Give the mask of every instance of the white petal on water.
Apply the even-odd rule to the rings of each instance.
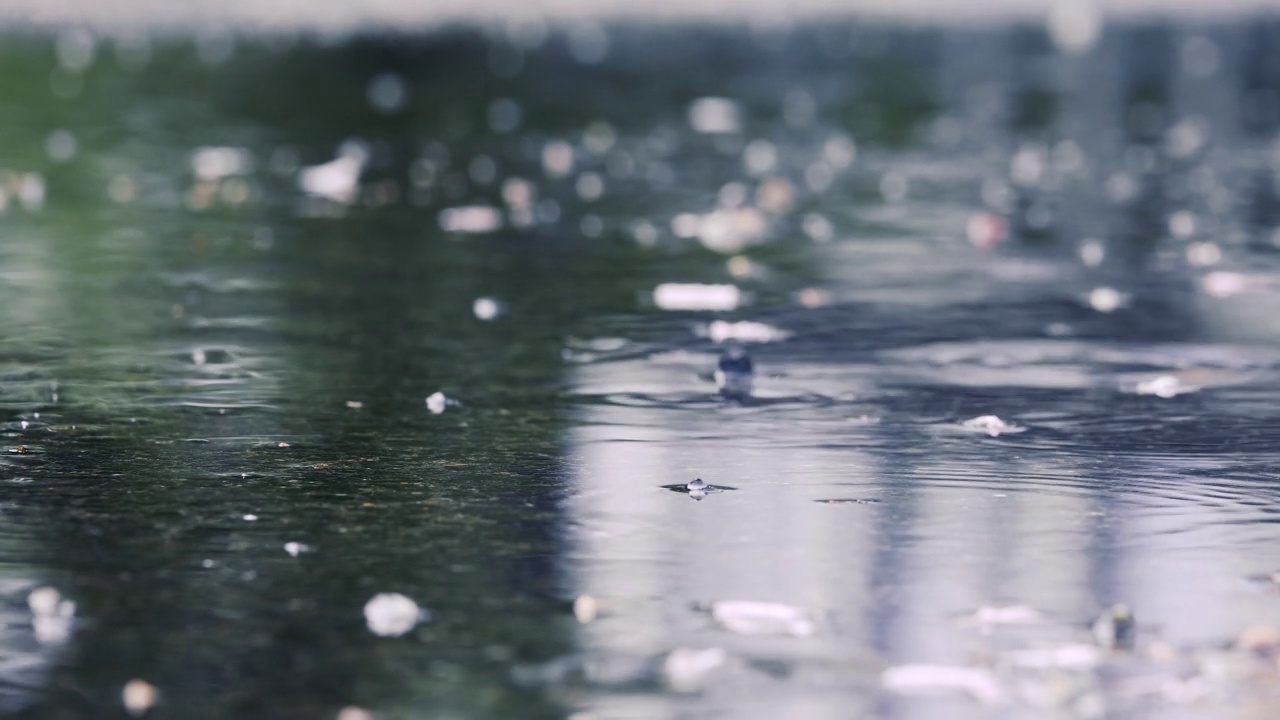
[[[438,222],[441,229],[447,232],[472,233],[485,233],[492,232],[501,228],[503,223],[502,213],[496,207],[481,205],[473,205],[444,209],[439,213]]]
[[[442,392],[437,391],[426,398],[426,407],[434,414],[440,414],[444,412],[449,401]]]
[[[904,693],[935,692],[941,690],[957,690],[965,692],[984,704],[992,705],[1004,702],[1007,696],[1003,686],[991,671],[982,668],[923,664],[907,664],[889,668],[881,675],[882,687],[895,692]]]
[[[735,601],[719,601],[712,604],[711,611],[713,619],[728,631],[744,635],[789,635],[799,637],[809,637],[815,634],[817,627],[816,621],[806,610],[785,604],[766,602],[733,600]]]
[[[296,557],[302,553],[310,551],[310,546],[292,540],[291,542],[285,543],[283,547],[286,553],[287,553],[291,556]]]
[[[122,702],[127,712],[134,717],[140,717],[155,705],[159,698],[159,694],[156,688],[145,680],[133,679],[124,685],[122,692]]]
[[[658,286],[653,292],[653,300],[656,306],[663,310],[682,311],[730,311],[740,306],[744,300],[743,292],[737,287],[732,285],[709,284],[665,283]]]
[[[737,103],[731,99],[720,97],[704,97],[696,100],[689,107],[689,123],[696,132],[709,134],[738,132],[741,127],[740,111]]]
[[[430,613],[411,599],[399,593],[381,593],[376,595],[366,603],[363,610],[369,630],[377,635],[385,637],[395,637],[403,635],[413,629],[419,621],[430,621]]]
[[[724,664],[729,655],[721,648],[694,649],[690,648],[677,648],[668,654],[662,664],[662,674],[667,686],[675,692],[684,693],[696,692],[704,688],[712,673]]]

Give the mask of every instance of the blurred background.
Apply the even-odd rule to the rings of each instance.
[[[0,714],[34,718],[981,718],[1273,718],[1280,703],[1280,418],[1280,12],[1269,2],[860,3],[520,5],[225,1],[202,9],[146,0],[114,4],[9,0],[0,12]],[[713,374],[728,345],[745,348],[755,363],[751,397],[722,397]],[[1133,634],[1114,628],[1120,603],[1137,619]]]

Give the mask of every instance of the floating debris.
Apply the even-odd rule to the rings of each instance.
[[[1100,646],[1114,650],[1132,650],[1135,644],[1136,628],[1134,617],[1129,607],[1124,604],[1116,604],[1104,612],[1092,625],[1092,631],[1095,639]]]
[[[477,234],[493,232],[501,228],[503,224],[502,212],[497,208],[485,205],[472,205],[443,209],[438,216],[438,222],[441,229],[446,232]]]
[[[159,698],[158,690],[152,684],[140,679],[133,679],[124,685],[122,692],[122,702],[127,712],[134,717],[141,717],[156,704]]]
[[[785,604],[767,602],[734,600],[713,602],[711,606],[712,617],[720,625],[731,632],[743,635],[787,635],[797,637],[812,637],[817,631],[817,622],[806,610]]]
[[[749,398],[752,394],[754,378],[754,368],[750,356],[740,344],[730,343],[719,357],[717,368],[713,374],[720,394],[728,399],[741,400]]]
[[[682,283],[662,283],[653,290],[653,302],[660,309],[672,311],[732,311],[744,303],[744,293],[735,285]]]
[[[259,520],[259,516],[255,514],[245,514],[242,519],[247,522],[253,522]]]
[[[822,504],[878,504],[882,500],[871,498],[830,498],[828,499],[820,499],[813,501]]]
[[[963,691],[985,705],[1001,704],[1007,700],[1006,692],[994,673],[984,668],[922,664],[907,664],[892,667],[884,671],[881,678],[882,686],[888,690],[901,693],[923,693],[953,690]]]
[[[363,610],[369,630],[375,634],[384,637],[398,637],[412,630],[419,621],[425,622],[431,619],[431,613],[406,596],[399,593],[381,593],[376,595],[366,603]]]
[[[983,432],[992,437],[997,437],[1003,434],[1012,434],[1026,431],[1024,427],[1009,423],[994,415],[983,415],[964,421],[962,425],[964,429]]]
[[[703,689],[712,674],[726,662],[728,655],[722,648],[695,649],[691,648],[677,648],[669,653],[662,662],[662,677],[667,687],[676,693],[692,693]]]
[[[38,642],[44,645],[59,645],[65,643],[70,637],[74,620],[76,603],[63,597],[59,591],[52,587],[45,586],[33,590],[28,596],[28,605],[33,615],[33,627],[35,636]]]
[[[364,403],[361,401],[346,401],[345,406],[350,409],[361,409],[364,407]]]
[[[685,493],[695,500],[700,500],[704,498],[709,494],[735,490],[736,487],[715,485],[707,483],[698,477],[697,479],[688,483],[663,485],[662,488],[671,490],[676,492]]]

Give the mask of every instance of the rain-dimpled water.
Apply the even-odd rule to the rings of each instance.
[[[10,26],[0,44],[0,452],[0,714],[36,718],[497,718],[1270,719],[1280,714],[1280,28],[1274,15],[1102,18],[1081,3],[1038,18],[936,25],[857,17],[765,22],[530,20],[329,33],[232,27],[134,32],[73,26]]]

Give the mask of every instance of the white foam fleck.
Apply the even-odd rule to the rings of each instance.
[[[376,635],[384,637],[396,637],[406,634],[415,627],[418,622],[430,620],[430,613],[405,595],[398,593],[379,593],[368,601],[363,610],[369,630]]]
[[[728,311],[733,310],[743,303],[743,292],[734,285],[684,283],[663,283],[653,290],[653,300],[656,306],[663,310],[682,311]]]
[[[663,661],[662,674],[668,688],[677,693],[692,693],[701,690],[706,684],[713,672],[723,665],[729,657],[725,650],[713,647],[704,649],[678,648],[670,652]]]
[[[477,319],[484,321],[491,321],[499,317],[503,312],[504,308],[502,303],[496,299],[491,297],[479,297],[473,303],[473,313]]]
[[[1003,686],[991,671],[983,668],[922,664],[908,664],[891,667],[883,672],[881,679],[883,687],[893,692],[908,693],[935,692],[939,690],[959,690],[967,693],[982,703],[990,705],[1003,703],[1007,697]]]
[[[296,541],[292,541],[284,544],[283,548],[291,557],[296,557],[305,552],[310,551],[310,546]]]
[[[444,412],[449,402],[448,398],[441,392],[437,391],[426,398],[426,407],[434,414],[440,414]]]
[[[744,635],[789,635],[797,637],[809,637],[815,634],[818,624],[806,610],[793,606],[780,603],[739,600],[713,602],[711,609],[713,619],[724,628],[734,633]]]
[[[992,437],[997,437],[1003,434],[1010,434],[1023,432],[1026,428],[1005,421],[994,415],[983,415],[965,421],[961,424],[965,429],[982,432]]]
[[[777,342],[789,338],[791,333],[773,326],[758,322],[746,321],[729,322],[721,320],[715,320],[705,327],[703,334],[717,344],[731,340],[760,343]]]

